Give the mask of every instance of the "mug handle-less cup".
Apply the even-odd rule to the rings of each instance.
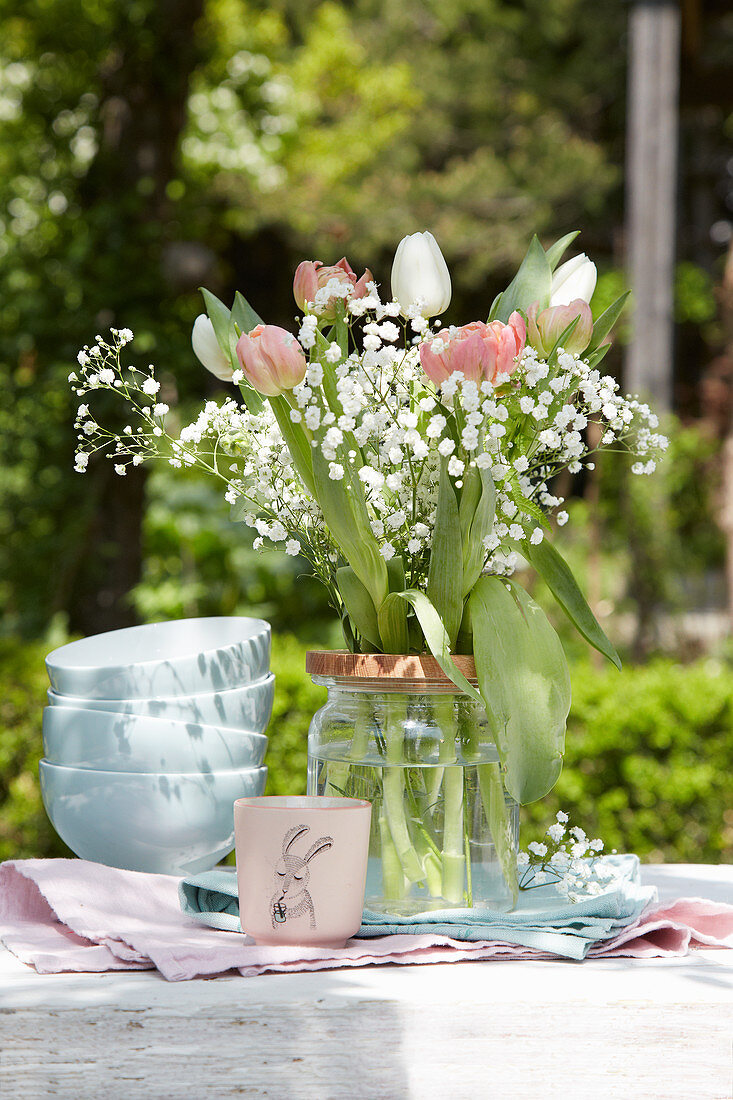
[[[372,804],[358,799],[316,796],[245,797],[234,802],[236,857],[241,927],[257,943],[341,947],[357,932],[361,924],[365,887]]]

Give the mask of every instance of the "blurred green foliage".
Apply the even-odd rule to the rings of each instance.
[[[590,835],[602,837],[608,850],[633,851],[646,861],[727,862],[733,857],[733,673],[730,662],[708,658],[684,666],[670,659],[656,658],[645,667],[627,668],[620,674],[610,668],[599,671],[584,663],[572,666],[573,700],[568,728],[566,762],[555,789],[545,799],[523,809],[524,840],[537,839],[561,808]]]
[[[38,761],[42,757],[41,718],[48,683],[43,660],[49,647],[42,642],[24,644],[16,639],[0,638],[0,680],[3,686],[0,695],[0,860],[49,856],[68,856],[72,855],[54,831],[42,805],[38,776]]]
[[[208,615],[250,615],[267,618],[275,632],[305,630],[309,637],[333,638],[338,645],[338,623],[328,606],[324,587],[310,574],[308,562],[273,551],[259,552],[252,549],[253,533],[246,526],[229,521],[229,508],[219,487],[198,471],[177,471],[162,466],[149,478],[143,529],[143,571],[141,580],[131,594],[131,600],[141,621]]]
[[[608,849],[634,851],[648,861],[722,862],[733,858],[733,677],[730,663],[708,658],[686,666],[662,657],[641,668],[595,670],[585,659],[572,667],[573,703],[568,731],[566,762],[555,790],[543,800],[523,809],[523,843],[539,837],[560,807],[590,834],[602,836]],[[43,658],[46,647],[0,641],[0,676],[6,688],[0,703],[0,859],[68,854],[47,821],[39,796],[37,766],[41,751],[40,717],[46,686]],[[306,644],[288,635],[274,636],[272,664],[277,686],[267,754],[269,794],[305,793],[307,732],[311,716],[325,700],[325,689],[313,685],[304,671]]]
[[[653,477],[630,474],[628,456],[606,450],[597,455],[593,482],[586,474],[567,504],[570,520],[556,535],[556,544],[572,568],[580,586],[591,599],[601,623],[625,659],[645,657],[661,648],[693,656],[686,648],[684,616],[687,611],[720,612],[725,605],[724,578],[725,540],[717,520],[720,496],[719,442],[705,426],[685,426],[670,417],[663,427],[671,442]],[[586,648],[538,582],[530,579],[570,654],[580,658]],[[650,632],[639,652],[637,633],[642,626]],[[663,639],[660,633],[662,617],[669,624]],[[670,640],[671,633],[679,634],[679,639]]]
[[[393,249],[403,234],[428,225],[438,235],[452,270],[455,292],[449,320],[483,312],[522,254],[531,231],[553,238],[572,225],[586,226],[585,247],[608,264],[620,192],[619,151],[622,133],[624,11],[616,4],[592,11],[583,0],[442,1],[323,0],[73,0],[0,0],[0,471],[0,608],[3,633],[38,634],[55,611],[66,611],[71,629],[88,633],[122,624],[134,616],[126,593],[140,580],[144,472],[116,480],[108,463],[92,464],[84,479],[72,472],[74,400],[66,380],[79,348],[112,325],[134,329],[133,355],[156,362],[168,396],[198,399],[221,389],[195,362],[188,339],[202,282],[229,298],[237,285],[272,322],[292,323],[291,271],[304,254],[332,262],[345,252],[385,282]],[[159,578],[172,605],[176,570]]]
[[[690,323],[703,326],[715,318],[717,311],[714,283],[709,273],[699,266],[690,262],[684,262],[677,265],[675,276],[675,319],[679,324]]]

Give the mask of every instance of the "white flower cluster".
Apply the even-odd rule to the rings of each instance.
[[[127,328],[119,330],[113,328],[111,344],[97,334],[94,346],[86,346],[77,354],[78,369],[69,374],[68,379],[75,394],[80,398],[96,390],[111,390],[119,394],[137,415],[139,422],[137,426],[126,425],[121,433],[112,432],[98,422],[86,402],[78,406],[75,422],[78,442],[75,457],[75,470],[80,473],[86,472],[91,455],[101,451],[113,460],[116,474],[124,477],[130,465],[136,466],[159,453],[158,439],[164,435],[162,421],[170,406],[156,398],[161,386],[155,377],[155,369],[151,364],[148,375],[132,366],[123,369],[120,358],[122,349],[133,340],[133,332]]]
[[[349,287],[334,279],[315,296],[322,296],[302,318],[297,337],[309,360],[304,380],[287,396],[290,420],[311,448],[320,450],[329,478],[363,492],[370,524],[383,558],[402,557],[408,585],[425,586],[442,463],[459,494],[469,470],[490,470],[496,489],[496,522],[484,541],[486,572],[512,574],[523,542],[540,543],[552,511],[561,527],[569,518],[553,490],[553,478],[563,469],[593,468],[587,428],[591,420],[601,424],[602,445],[633,452],[635,473],[649,473],[666,442],[649,407],[619,394],[617,382],[561,348],[546,361],[528,347],[511,375],[478,384],[455,370],[437,388],[422,370],[418,345],[426,340],[437,348],[439,321],[431,328],[416,306],[401,320],[398,302],[381,303],[376,285],[370,282],[365,297],[354,298]],[[254,414],[232,399],[207,403],[195,421],[171,437],[162,419],[168,411],[152,366],[147,373],[121,364],[121,355],[133,333],[112,330],[112,344],[101,341],[79,353],[79,371],[69,377],[79,397],[99,388],[115,391],[135,410],[138,424],[117,435],[98,425],[85,403],[79,407],[76,469],[83,473],[93,452],[105,449],[120,475],[147,458],[163,453],[173,467],[197,466],[222,479],[235,517],[257,531],[256,545],[305,554],[331,589],[338,555],[318,505],[301,481],[269,402]],[[338,299],[339,320],[323,321],[320,311]]]
[[[604,892],[618,875],[618,869],[602,857],[604,845],[601,839],[588,839],[583,829],[577,826],[568,827],[568,815],[560,810],[556,816],[556,821],[546,830],[547,842],[531,842],[527,850],[518,852],[519,888],[526,890],[552,884],[559,893],[574,903],[588,896],[594,896]]]

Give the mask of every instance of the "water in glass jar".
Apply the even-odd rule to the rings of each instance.
[[[447,908],[493,908],[504,912],[512,907],[512,894],[506,880],[507,861],[515,858],[519,808],[505,792],[498,757],[494,747],[484,747],[479,759],[468,762],[389,762],[383,753],[371,750],[354,760],[351,741],[320,745],[308,760],[308,794],[362,798],[373,803],[365,908],[404,915]]]

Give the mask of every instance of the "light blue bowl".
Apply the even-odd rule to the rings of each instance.
[[[86,699],[80,696],[62,695],[48,690],[49,705],[55,708],[68,707],[91,710],[143,715],[261,733],[267,728],[271,715],[274,695],[275,677],[271,674],[261,680],[224,691],[183,696],[121,699]]]
[[[241,617],[213,617],[170,621],[127,628],[93,636],[64,645],[47,656],[46,665],[52,688],[57,693],[105,700],[178,696],[221,691],[262,679],[269,671],[270,627],[264,620]]]
[[[44,756],[49,763],[109,771],[160,773],[191,772],[207,773],[211,771],[261,767],[267,746],[267,738],[262,734],[222,729],[207,725],[181,722],[138,715],[64,707],[46,707],[43,718]]]
[[[233,804],[238,798],[260,795],[264,790],[267,768],[212,772],[204,775],[183,773],[155,774],[115,772],[72,768],[41,761],[39,767],[42,798],[49,817],[59,836],[79,858],[124,869],[181,876],[210,870],[234,848]]]

